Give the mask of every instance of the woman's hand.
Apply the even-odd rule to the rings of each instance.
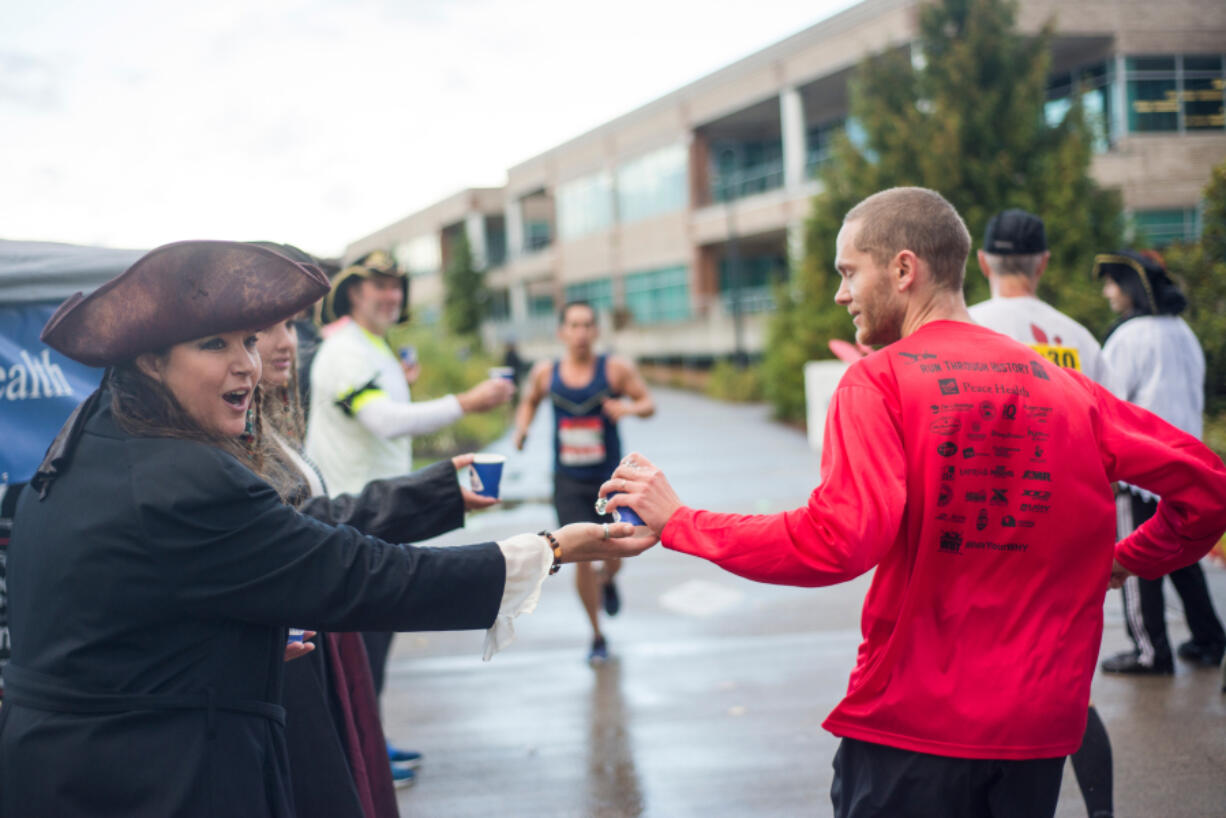
[[[608,496],[607,514],[617,507],[628,507],[634,510],[658,538],[671,516],[683,505],[663,473],[642,455],[636,452],[628,455],[623,459],[608,481],[599,488],[600,497]]]
[[[303,633],[303,641],[299,642],[287,642],[284,654],[284,661],[288,662],[306,655],[314,650],[316,646],[307,640],[314,637],[318,632],[308,630]]]
[[[460,489],[466,511],[471,511],[485,509],[497,504],[499,499],[477,494],[461,481]],[[475,454],[467,453],[451,458],[457,472],[470,467],[474,462]]]
[[[562,527],[553,533],[562,551],[561,562],[566,563],[632,557],[637,555],[659,542],[658,536],[649,531],[636,535],[636,527],[628,523],[575,523]]]

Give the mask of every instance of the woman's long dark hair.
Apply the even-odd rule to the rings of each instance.
[[[109,370],[107,381],[111,394],[112,413],[120,427],[128,434],[139,437],[162,437],[193,440],[214,446],[230,453],[273,487],[283,501],[288,501],[297,493],[300,482],[297,472],[280,449],[265,432],[261,409],[262,399],[258,385],[253,396],[249,430],[239,438],[219,436],[204,430],[182,406],[165,386],[142,372],[133,360],[116,366]]]
[[[1152,251],[1135,251],[1121,250],[1114,257],[1119,261],[1108,261],[1100,266],[1100,274],[1110,278],[1131,301],[1132,308],[1116,320],[1108,330],[1107,338],[1124,323],[1133,318],[1148,315],[1180,315],[1188,306],[1187,298],[1176,283],[1170,278],[1160,255]]]

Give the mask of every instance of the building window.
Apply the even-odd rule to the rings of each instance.
[[[587,301],[597,312],[604,311],[611,311],[613,307],[612,288],[612,281],[608,278],[570,284],[565,287],[565,298],[566,302],[579,301]]]
[[[527,252],[538,251],[548,246],[552,241],[550,223],[546,220],[532,220],[524,222],[524,247]]]
[[[1113,69],[1110,63],[1099,62],[1070,71],[1056,74],[1049,78],[1044,114],[1047,124],[1052,127],[1059,126],[1073,105],[1074,99],[1079,98],[1091,136],[1093,150],[1098,153],[1106,152],[1113,142],[1112,125],[1112,105]]]
[[[833,158],[833,148],[836,137],[845,129],[846,119],[841,117],[826,122],[809,129],[807,134],[806,173],[810,178],[815,177],[820,173],[822,167],[829,163]]]
[[[720,294],[725,310],[731,312],[734,300],[739,300],[740,312],[760,312],[774,309],[774,286],[776,282],[787,280],[788,268],[786,257],[781,254],[749,256],[738,260],[739,281],[734,279],[732,266],[727,256],[720,261],[719,275],[720,279]]]
[[[393,253],[399,266],[411,275],[416,276],[436,274],[442,270],[442,258],[440,240],[437,235],[422,235],[401,243],[394,248]]]
[[[555,298],[551,295],[546,294],[544,295],[530,295],[528,301],[528,313],[530,317],[552,316],[556,311]]]
[[[570,181],[558,186],[556,199],[557,207],[558,235],[564,240],[573,239],[608,228],[613,223],[613,194],[611,173],[604,171]]]
[[[625,275],[625,304],[638,324],[651,324],[685,320],[691,317],[687,266],[681,265]]]
[[[505,219],[501,217],[491,217],[487,216],[484,220],[484,227],[486,254],[486,262],[488,267],[496,267],[506,263],[507,247],[505,223]]]
[[[616,171],[617,216],[620,222],[627,223],[683,209],[688,200],[688,149],[683,143],[655,151],[625,162]]]
[[[1142,237],[1155,247],[1161,247],[1177,242],[1194,242],[1200,237],[1200,222],[1198,210],[1194,207],[1185,209],[1139,210],[1132,213],[1132,220],[1139,238]]]
[[[782,187],[784,178],[782,155],[782,142],[778,139],[762,141],[740,142],[727,142],[712,144],[710,172],[712,197],[714,202],[724,202]]]
[[[500,322],[504,322],[510,319],[510,302],[508,289],[493,289],[489,291],[489,298],[487,306],[487,316],[491,321]]]
[[[1226,126],[1226,115],[1224,111],[1224,91],[1226,87],[1226,76],[1223,72],[1223,57],[1218,56],[1185,55],[1183,59],[1182,91],[1184,126],[1186,130],[1223,130]]]
[[[1223,105],[1224,78],[1222,57],[1218,55],[1177,55],[1173,56],[1142,56],[1125,58],[1129,132],[1183,132],[1193,130],[1223,130],[1226,126]]]

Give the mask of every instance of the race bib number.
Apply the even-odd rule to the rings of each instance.
[[[1080,357],[1077,349],[1066,347],[1040,344],[1030,345],[1034,350],[1060,367],[1081,371]]]
[[[568,466],[583,466],[601,464],[606,458],[606,453],[603,435],[603,426],[601,417],[561,418],[559,424],[559,459],[561,464]]]

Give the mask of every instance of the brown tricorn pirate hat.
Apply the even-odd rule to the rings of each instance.
[[[265,328],[290,316],[320,299],[330,289],[326,278],[316,266],[292,259],[269,247],[250,243],[219,241],[184,241],[158,247],[137,260],[130,268],[85,297],[80,291],[61,304],[42,330],[40,340],[70,358],[90,366],[109,366],[186,341],[218,333]]]

